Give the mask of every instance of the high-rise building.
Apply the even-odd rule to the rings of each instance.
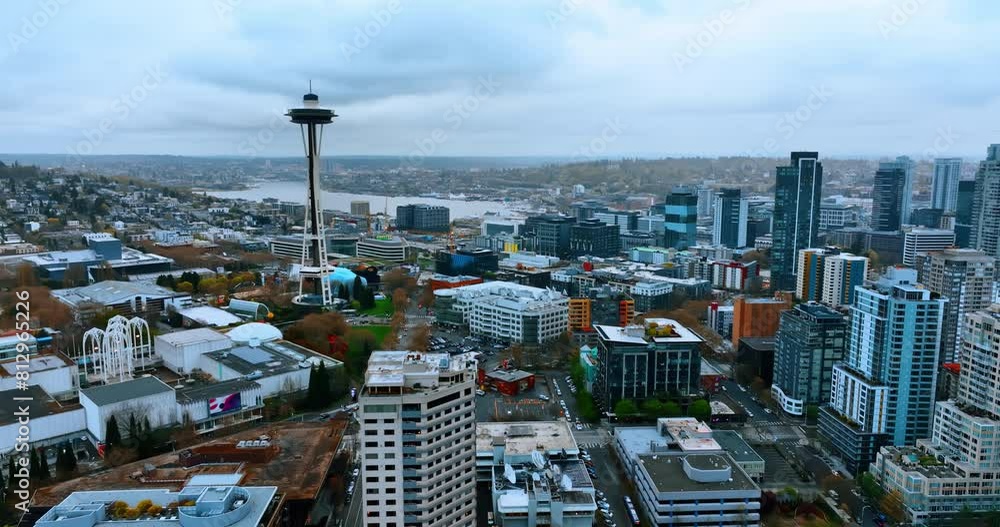
[[[912,212],[913,176],[915,164],[909,156],[898,156],[895,161],[894,166],[904,169],[904,186],[902,198],[901,215],[901,223],[905,223],[910,216]]]
[[[907,522],[913,525],[932,525],[939,520],[965,518],[965,522],[953,525],[988,525],[985,519],[972,517],[972,513],[1000,510],[1000,449],[996,448],[996,439],[1000,433],[1000,385],[995,381],[1000,375],[1000,306],[993,306],[990,310],[966,314],[963,321],[962,356],[956,399],[936,402],[932,433],[917,442],[916,447],[883,447],[870,471],[887,492],[899,496]]]
[[[698,393],[700,389],[700,347],[703,341],[700,337],[674,320],[659,318],[649,318],[641,325],[618,326],[594,325],[598,340],[599,371],[594,383],[595,399],[600,406],[611,412],[617,402],[624,399],[641,401],[659,394],[669,393],[686,396]]]
[[[934,162],[934,172],[932,182],[932,199],[931,208],[944,210],[950,212],[956,212],[958,193],[958,185],[961,174],[962,158],[936,158]]]
[[[904,213],[904,199],[908,188],[907,183],[907,167],[901,163],[891,162],[880,163],[875,175],[872,199],[871,229],[877,231],[898,231],[903,224],[909,222],[909,213]]]
[[[819,428],[821,435],[841,458],[852,473],[863,471],[874,460],[879,447],[885,445],[910,445],[929,434],[935,395],[944,300],[918,284],[916,270],[891,266],[881,279],[858,289],[852,306],[847,352],[843,363],[834,366],[831,387],[830,404],[820,410]]]
[[[594,218],[580,221],[570,227],[570,247],[571,255],[578,256],[611,257],[618,255],[620,244],[620,231],[618,226],[605,223],[601,221],[595,216]]]
[[[698,195],[689,189],[677,188],[667,195],[663,207],[665,218],[664,226],[665,246],[670,248],[683,249],[697,245],[697,215]]]
[[[362,460],[361,491],[365,526],[392,527],[404,524],[444,527],[461,526],[473,527],[476,523],[476,438],[475,415],[476,362],[472,354],[451,355],[406,351],[375,351],[370,357],[365,375],[365,383],[359,396],[360,456]]]
[[[590,219],[595,219],[608,225],[612,225],[617,227],[619,233],[623,233],[631,231],[640,230],[638,224],[638,220],[640,216],[639,212],[635,211],[606,210],[595,212]],[[583,219],[578,219],[578,222],[583,222]]]
[[[732,343],[734,348],[738,347],[740,339],[747,337],[771,337],[775,335],[779,325],[781,312],[791,308],[791,301],[786,298],[748,298],[741,296],[735,299],[732,332]]]
[[[448,207],[423,204],[397,205],[396,225],[398,229],[405,230],[429,231],[436,232],[447,232],[450,228],[450,211]]]
[[[971,247],[981,251],[988,255],[996,258],[1000,257],[1000,144],[994,144],[989,147],[986,160],[982,161],[977,172],[973,199],[970,243]]]
[[[548,256],[554,256],[564,259],[568,259],[571,253],[570,246],[570,228],[574,223],[574,219],[566,216],[547,214],[548,215],[531,216],[526,219],[521,231],[524,237],[533,239],[535,252]]]
[[[942,325],[941,354],[941,362],[958,362],[961,341],[960,326],[965,314],[989,308],[992,303],[995,267],[995,259],[973,249],[949,249],[947,250],[927,253],[925,257],[918,259],[919,282],[948,300],[945,306]]]
[[[975,180],[965,180],[958,183],[958,187],[957,202],[955,214],[955,220],[956,246],[963,248],[969,248],[971,244],[972,216],[973,207],[976,184]]]
[[[839,253],[835,248],[808,248],[799,250],[797,257],[797,268],[795,294],[796,299],[808,302],[821,300],[824,289],[823,281],[825,277],[824,271],[826,258],[833,256]]]
[[[916,266],[917,255],[934,251],[942,251],[955,245],[955,235],[954,231],[939,229],[914,228],[907,230],[904,234],[903,255],[902,263],[907,266],[912,267]]]
[[[741,189],[737,188],[722,189],[715,199],[712,244],[717,245],[722,245],[732,248],[741,248],[747,246],[747,228],[749,205],[749,200],[741,198]]]
[[[839,307],[852,304],[854,299],[855,287],[863,285],[868,273],[869,258],[843,253],[833,256],[826,257],[823,261],[823,280],[821,302],[834,307]]]
[[[699,188],[697,192],[698,198],[698,216],[701,218],[710,218],[714,216],[715,197],[717,192],[714,188]]]
[[[776,290],[790,290],[795,287],[796,259],[800,249],[817,246],[819,223],[823,167],[819,161],[817,152],[792,152],[790,165],[777,167],[771,255],[771,289]]]
[[[847,321],[843,315],[829,307],[816,303],[805,303],[782,313],[780,325],[775,338],[774,377],[771,389],[774,398],[785,412],[794,415],[804,415],[807,406],[824,404],[829,401],[833,366],[843,360],[846,346]]]
[[[371,214],[370,209],[370,201],[350,201],[350,211],[351,215],[356,216],[366,217]]]

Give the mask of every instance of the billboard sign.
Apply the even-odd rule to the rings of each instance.
[[[212,416],[220,414],[227,413],[241,409],[241,394],[237,392],[229,395],[218,397],[210,398],[208,402],[209,408],[209,415]]]

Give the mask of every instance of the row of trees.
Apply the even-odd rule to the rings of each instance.
[[[633,417],[641,415],[649,418],[678,417],[683,415],[681,407],[678,403],[670,400],[663,401],[655,399],[648,399],[637,405],[635,401],[628,399],[624,399],[617,402],[614,408],[614,413],[619,417]],[[711,407],[709,401],[702,399],[697,399],[689,404],[687,408],[687,416],[703,421],[709,420],[711,416]]]
[[[77,457],[69,441],[56,446],[55,478],[54,479],[44,447],[31,447],[29,455],[30,483],[36,487],[57,480],[69,479],[75,475],[77,468]],[[15,478],[15,456],[11,455],[8,458],[8,468],[6,478],[0,471],[0,487],[7,488],[5,482],[13,482]]]

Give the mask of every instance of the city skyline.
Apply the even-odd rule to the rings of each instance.
[[[46,12],[39,3],[9,7],[0,62],[10,74],[10,96],[0,100],[0,145],[15,153],[138,154],[295,156],[300,148],[294,128],[278,117],[313,83],[317,94],[341,115],[328,149],[331,155],[468,156],[524,155],[578,158],[764,154],[776,158],[791,150],[819,150],[832,157],[910,155],[916,158],[957,157],[973,160],[998,133],[989,123],[998,110],[989,75],[960,76],[962,70],[990,71],[988,60],[976,51],[991,44],[991,13],[968,5],[916,2],[916,8],[889,1],[805,5],[795,2],[716,1],[697,6],[635,2],[521,2],[516,9],[393,2],[310,4],[272,6],[232,0],[190,1],[136,9],[112,0],[89,5],[55,2]],[[338,23],[318,31],[311,23],[326,16]],[[774,77],[791,68],[801,73],[775,84]],[[101,33],[102,38],[84,38],[80,31]]]

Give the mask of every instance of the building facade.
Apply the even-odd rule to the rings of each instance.
[[[644,324],[623,327],[600,325],[595,326],[598,339],[598,355],[600,367],[594,388],[595,399],[600,406],[611,412],[617,402],[624,399],[639,401],[662,395],[685,396],[697,394],[699,390],[701,338],[674,320],[657,318],[646,320]]]
[[[539,344],[553,340],[568,329],[569,298],[551,289],[544,289],[507,282],[497,281],[435,291],[435,306],[437,321],[442,324],[465,325],[472,334],[485,336],[499,341],[529,344]]]
[[[874,178],[874,185],[872,195],[872,209],[870,226],[872,230],[881,231],[897,231],[909,220],[909,215],[904,216],[904,203],[905,195],[909,188],[907,178],[908,171],[906,166],[893,162],[888,163],[882,162],[879,166]]]
[[[945,305],[942,325],[941,354],[941,362],[958,362],[961,349],[961,338],[960,325],[966,313],[971,313],[989,308],[992,303],[995,278],[995,259],[980,252],[970,249],[950,249],[942,251],[931,252],[918,260],[918,269],[919,283],[948,300]]]
[[[956,246],[962,248],[971,248],[972,214],[976,185],[976,181],[972,180],[967,180],[958,182],[958,194],[955,215],[955,222]]]
[[[571,253],[570,246],[570,229],[574,222],[574,218],[557,215],[541,215],[527,218],[522,228],[522,235],[533,240],[535,253],[549,256],[553,256],[563,259],[568,259]]]
[[[693,191],[681,188],[677,188],[667,195],[663,207],[665,219],[664,228],[665,246],[670,248],[683,249],[697,245],[697,239],[698,195]]]
[[[774,378],[771,388],[774,399],[784,411],[792,415],[802,416],[809,405],[819,405],[828,402],[834,365],[842,361],[846,347],[847,322],[844,316],[829,307],[816,303],[798,304],[782,314],[780,326],[775,339]]]
[[[961,174],[962,158],[935,158],[934,163],[934,170],[932,182],[932,197],[931,208],[952,212],[956,212],[958,193],[958,185]]]
[[[954,231],[941,229],[927,229],[915,228],[907,230],[904,234],[903,264],[910,267],[915,267],[917,258],[919,254],[935,251],[941,251],[954,246],[955,239],[955,235]]]
[[[430,527],[476,526],[475,417],[475,396],[476,362],[471,354],[455,355],[400,351],[376,351],[371,355],[360,394],[358,418],[361,428],[359,437],[362,468],[360,481],[365,526],[395,527],[399,525],[422,525]]]
[[[890,267],[886,274],[876,282],[858,289],[852,306],[847,354],[844,362],[833,367],[830,404],[820,410],[819,431],[852,472],[862,471],[873,461],[878,448],[884,444],[913,445],[917,439],[929,436],[935,395],[944,300],[916,283],[916,270]]]
[[[747,246],[747,226],[749,206],[749,201],[742,198],[742,192],[740,188],[732,188],[730,189],[722,189],[715,199],[712,244],[717,245],[722,245],[732,248],[741,248]]]
[[[936,403],[933,429],[927,438],[917,441],[916,447],[884,447],[871,467],[871,472],[886,491],[899,496],[907,520],[917,525],[928,525],[935,521],[965,517],[968,525],[986,525],[985,519],[973,519],[969,513],[1000,511],[1000,449],[996,449],[996,439],[1000,434],[1000,389],[995,381],[1000,374],[1000,308],[993,306],[990,310],[971,313],[963,318],[963,347],[957,398]]]
[[[825,258],[823,262],[823,282],[821,300],[825,304],[839,308],[853,303],[856,286],[862,286],[867,278],[869,266],[869,258],[843,253]]]
[[[450,228],[450,209],[444,206],[436,206],[424,204],[397,205],[396,214],[396,227],[401,230],[410,230],[440,232],[447,232]]]
[[[776,290],[791,290],[796,284],[796,258],[800,249],[817,246],[818,238],[823,169],[822,163],[818,162],[818,152],[792,152],[790,165],[777,167],[775,193],[771,255],[771,289]]]
[[[774,298],[749,298],[741,296],[735,299],[734,304],[733,326],[732,331],[732,344],[735,349],[738,345],[740,339],[746,337],[771,337],[775,335],[779,327],[781,313],[791,308],[791,303],[788,299]]]
[[[596,218],[580,221],[570,227],[570,253],[574,256],[614,257],[618,255],[620,244],[620,230],[618,226],[605,223]]]
[[[973,196],[970,241],[970,246],[996,258],[1000,258],[1000,144],[994,144],[989,147],[986,160],[980,163],[975,182],[975,188]]]

